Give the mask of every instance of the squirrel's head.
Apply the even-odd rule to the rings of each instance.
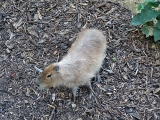
[[[41,89],[48,88],[56,86],[56,83],[59,81],[57,81],[59,77],[59,66],[55,64],[51,64],[47,66],[41,73],[39,77],[37,82],[40,88]]]

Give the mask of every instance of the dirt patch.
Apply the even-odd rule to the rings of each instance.
[[[98,1],[89,2],[82,0],[77,1],[67,0],[57,0],[53,2],[41,0],[41,2],[33,1],[20,1],[4,0],[0,2],[0,87],[0,119],[5,120],[24,120],[36,119],[70,120],[112,120],[110,119],[119,120],[132,120],[151,119],[160,120],[160,53],[156,43],[155,45],[152,38],[147,39],[135,28],[128,26],[131,19],[131,12],[117,3]],[[88,98],[87,91],[83,86],[79,90],[76,105],[71,104],[71,93],[69,89],[62,87],[41,91],[36,86],[35,81],[38,75],[33,67],[36,65],[42,69],[50,63],[59,60],[61,60],[75,39],[77,34],[83,27],[92,28],[97,28],[103,31],[106,36],[108,42],[108,46],[104,63],[101,70],[101,75],[102,81],[99,83],[93,80],[92,85],[95,95],[90,99]]]

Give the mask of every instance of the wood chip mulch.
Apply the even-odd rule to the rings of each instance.
[[[130,27],[130,23],[132,15],[129,10],[117,3],[99,0],[94,0],[90,1],[86,0],[27,0],[1,0],[0,3],[0,120],[160,120],[160,54],[159,43],[155,44],[151,38],[146,39],[140,31],[140,28]],[[42,69],[50,63],[61,60],[68,50],[75,39],[78,32],[85,28],[96,28],[102,30],[104,33],[108,42],[106,57],[100,73],[102,81],[99,83],[93,79],[92,86],[95,93],[90,100],[84,86],[79,89],[77,100],[75,104],[70,103],[72,95],[69,89],[61,87],[40,91],[35,83],[38,74],[34,68],[35,65]]]

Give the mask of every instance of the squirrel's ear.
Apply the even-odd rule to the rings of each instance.
[[[54,66],[54,68],[53,69],[57,72],[59,72],[59,66]]]

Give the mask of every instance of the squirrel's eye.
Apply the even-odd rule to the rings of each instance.
[[[47,78],[51,77],[52,75],[53,74],[49,74],[48,76],[47,74]]]

